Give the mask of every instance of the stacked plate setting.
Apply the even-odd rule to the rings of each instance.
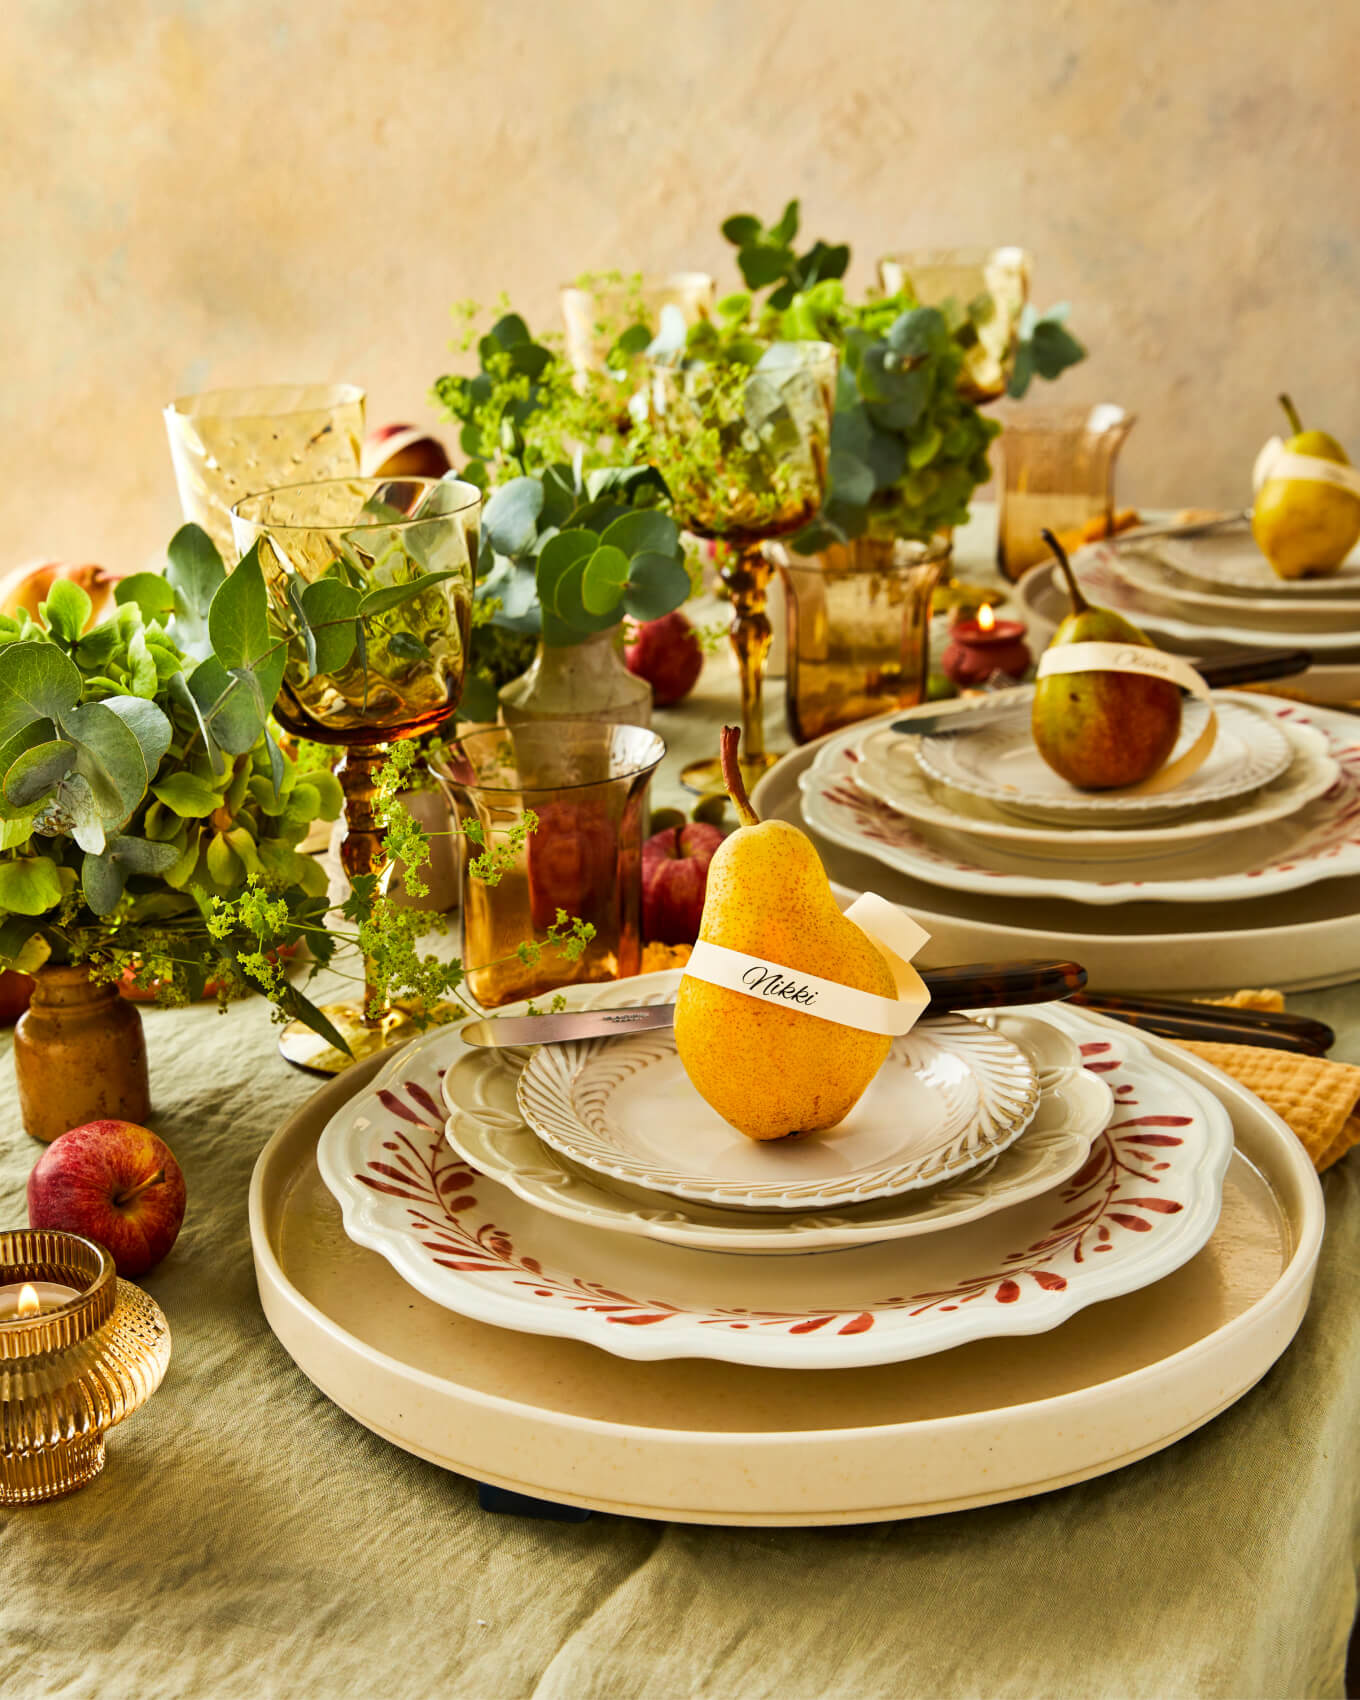
[[[825,740],[800,778],[802,818],[821,837],[926,884],[991,896],[1056,898],[1089,906],[1152,901],[1171,904],[1243,903],[1360,873],[1360,726],[1352,717],[1260,696],[1223,692],[1213,698],[1219,727],[1211,755],[1193,775],[1165,793],[1093,793],[1076,790],[1047,767],[1034,746],[1030,728],[1031,688],[982,697],[958,712],[958,730],[917,736],[876,721]],[[1207,709],[1195,702],[1186,708],[1179,749],[1199,735]]]
[[[1360,556],[1354,557],[1329,576],[1295,580],[1279,579],[1255,543],[1246,520],[1199,535],[1096,544],[1080,551],[1072,562],[1079,581],[1091,601],[1117,609],[1165,647],[1197,655],[1228,646],[1304,646],[1323,661],[1360,660]],[[1017,588],[1016,597],[1028,617],[1043,626],[1054,627],[1067,611],[1067,597],[1053,567],[1027,573]]]
[[[666,1030],[515,1051],[472,1048],[455,1028],[439,1029],[409,1044],[326,1125],[317,1153],[321,1176],[340,1204],[347,1236],[381,1254],[412,1288],[451,1311],[497,1327],[582,1341],[628,1359],[703,1357],[768,1368],[830,1369],[909,1360],[991,1336],[1043,1333],[1092,1303],[1149,1286],[1181,1266],[1205,1244],[1216,1223],[1233,1139],[1229,1115],[1215,1096],[1152,1052],[1134,1033],[1073,1008],[1051,1006],[929,1018],[901,1040],[851,1116],[830,1133],[758,1145],[729,1127],[694,1093]],[[681,976],[674,972],[568,993],[573,1008],[673,1001]]]

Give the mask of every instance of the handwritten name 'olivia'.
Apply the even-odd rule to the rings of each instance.
[[[780,1000],[804,1006],[810,1006],[816,1003],[819,994],[805,983],[786,977],[769,968],[754,964],[741,975],[742,984],[753,993],[762,997]]]

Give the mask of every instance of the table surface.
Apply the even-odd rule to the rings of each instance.
[[[144,1282],[170,1318],[175,1353],[161,1392],[112,1437],[104,1475],[73,1498],[7,1515],[0,1527],[0,1697],[33,1700],[368,1696],[572,1699],[687,1696],[863,1700],[907,1696],[1260,1696],[1341,1694],[1345,1647],[1355,1608],[1360,1300],[1360,1160],[1353,1155],[1325,1177],[1328,1223],[1312,1307],[1295,1344],[1256,1390],[1205,1429],[1134,1467],[1039,1499],[930,1519],[828,1530],[720,1530],[601,1517],[576,1526],[492,1515],[479,1510],[474,1485],[385,1444],[328,1402],[299,1372],[268,1330],[255,1291],[246,1215],[248,1178],[261,1145],[316,1084],[279,1060],[266,1007],[256,999],[220,1016],[212,1007],[146,1013],[156,1126],[186,1169],[190,1210],[173,1255]],[[699,696],[656,720],[671,749],[655,802],[678,796],[672,777],[732,711],[732,674],[711,660]],[[39,1151],[21,1131],[12,1083],[4,1094],[0,1222],[23,1223],[25,1178]],[[1293,997],[1290,1006],[1338,1027],[1337,1056],[1360,1062],[1360,986]],[[989,553],[985,514],[962,541],[962,571],[976,577]]]

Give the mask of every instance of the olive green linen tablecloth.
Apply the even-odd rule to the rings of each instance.
[[[265,1006],[254,1000],[220,1017],[212,1008],[147,1013],[155,1115],[187,1173],[189,1214],[172,1256],[144,1282],[167,1313],[175,1343],[168,1377],[154,1400],[112,1436],[104,1475],[69,1499],[4,1515],[0,1527],[0,1700],[236,1700],[278,1696],[586,1700],[707,1696],[757,1700],[897,1700],[901,1697],[1313,1696],[1338,1694],[1356,1598],[1360,1384],[1360,1156],[1353,1154],[1324,1177],[1328,1222],[1312,1306],[1295,1344],[1253,1393],[1201,1431],[1136,1466],[1041,1498],[930,1519],[824,1530],[721,1530],[602,1517],[563,1525],[483,1513],[474,1485],[387,1445],[328,1402],[297,1369],[267,1328],[256,1295],[247,1225],[247,1182],[260,1147],[317,1085],[279,1060]],[[24,1182],[39,1150],[20,1130],[6,1035],[0,1042],[0,1226],[25,1222]],[[1338,1058],[1360,1062],[1360,984],[1289,1000],[1339,1028]],[[711,736],[723,690],[714,678],[704,702],[657,718],[672,747],[667,774]]]

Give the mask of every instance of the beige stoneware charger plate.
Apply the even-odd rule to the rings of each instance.
[[[832,841],[865,853],[907,875],[954,889],[1016,897],[1057,897],[1085,904],[1111,905],[1144,898],[1170,903],[1238,902],[1296,890],[1316,882],[1360,875],[1360,722],[1348,715],[1262,698],[1254,717],[1273,717],[1272,732],[1292,723],[1312,728],[1324,738],[1338,777],[1328,791],[1285,819],[1245,831],[1230,829],[1216,841],[1193,840],[1181,854],[1101,862],[1095,866],[1015,852],[1013,847],[979,843],[962,834],[924,834],[913,819],[864,792],[858,782],[860,764],[853,748],[826,744],[801,779],[803,812],[809,824]]]
[[[1150,793],[1133,790],[1081,791],[1057,774],[1041,757],[1033,739],[1029,704],[1018,701],[1004,719],[989,720],[978,728],[931,734],[912,740],[912,752],[929,779],[1002,806],[1027,818],[1062,825],[1140,824],[1169,819],[1194,809],[1254,793],[1287,770],[1293,758],[1293,749],[1272,717],[1249,698],[1233,699],[1220,692],[1214,699],[1218,724],[1216,741],[1202,765],[1168,791]],[[1183,753],[1202,732],[1209,711],[1204,703],[1189,700],[1183,709],[1181,732],[1172,759]]]
[[[1110,1116],[1110,1092],[1101,1078],[1084,1069],[1076,1041],[1042,1012],[1018,1010],[995,1016],[995,1025],[1033,1060],[1041,1088],[1040,1107],[1021,1138],[999,1156],[955,1181],[842,1212],[730,1212],[663,1198],[616,1184],[611,1187],[578,1170],[536,1137],[519,1112],[515,1089],[530,1052],[470,1048],[450,1034],[449,1055],[441,1080],[448,1142],[472,1167],[543,1210],[587,1226],[705,1250],[772,1255],[830,1250],[937,1232],[988,1215],[1051,1189],[1077,1171]],[[674,972],[651,977],[655,988],[640,1001],[673,1001],[681,976]],[[620,989],[607,985],[582,1000],[586,1008],[617,1003]]]
[[[856,1523],[946,1512],[1046,1492],[1129,1464],[1201,1426],[1251,1388],[1286,1348],[1306,1309],[1323,1226],[1321,1187],[1296,1139],[1255,1097],[1196,1058],[1154,1038],[1146,1046],[1187,1078],[1206,1084],[1230,1112],[1237,1138],[1217,1230],[1200,1254],[1157,1285],[1084,1311],[1045,1335],[984,1340],[952,1352],[894,1366],[815,1373],[754,1369],[711,1361],[625,1362],[578,1342],[503,1331],[449,1312],[413,1291],[381,1257],[349,1240],[315,1161],[320,1129],[389,1062],[384,1056],[357,1065],[304,1104],[264,1146],[252,1178],[248,1218],[264,1315],[285,1348],[317,1388],[372,1431],[434,1464],[511,1490],[602,1511],[692,1523],[766,1526]]]
[[[323,1180],[340,1203],[346,1235],[384,1256],[412,1288],[453,1312],[506,1329],[572,1339],[629,1359],[710,1358],[762,1368],[822,1370],[901,1362],[997,1335],[1045,1333],[1088,1305],[1151,1285],[1192,1257],[1213,1232],[1232,1145],[1231,1121],[1215,1095],[1166,1066],[1127,1028],[1104,1037],[1077,1011],[1052,1006],[1054,1015],[1081,1043],[1085,1064],[1111,1088],[1115,1111],[1081,1170],[1049,1193],[945,1233],[825,1255],[754,1259],[658,1244],[563,1222],[470,1170],[444,1140],[439,1073],[449,1052],[439,1032],[404,1046],[377,1081],[333,1116],[318,1142],[317,1161]]]
[[[1360,956],[1360,878],[1329,879],[1293,892],[1248,901],[1177,905],[1148,901],[1126,902],[1114,910],[1048,897],[1017,900],[939,887],[905,875],[810,829],[801,809],[799,779],[833,735],[786,754],[759,783],[752,799],[761,818],[786,820],[808,831],[845,904],[862,891],[873,891],[904,907],[932,936],[914,960],[924,967],[1010,957],[1073,959],[1086,967],[1089,987],[1101,991],[1234,991],[1246,985],[1270,985],[1290,992],[1353,981]]]
[[[1034,1117],[1041,1095],[1037,1073],[1027,1054],[997,1031],[955,1013],[927,1019],[892,1044],[887,1060],[844,1121],[823,1132],[773,1141],[749,1140],[708,1105],[689,1082],[671,1029],[538,1047],[517,1081],[518,1110],[539,1137],[567,1161],[605,1178],[669,1197],[726,1209],[818,1211],[895,1197],[965,1174],[1015,1142]]]
[[[833,765],[844,751],[858,758],[852,777],[857,788],[909,818],[914,825],[962,834],[977,840],[1002,845],[1016,855],[1028,852],[1047,860],[1071,859],[1085,862],[1180,854],[1195,840],[1215,839],[1289,817],[1330,788],[1340,774],[1324,734],[1304,724],[1283,720],[1280,727],[1293,748],[1293,758],[1284,772],[1254,795],[1205,808],[1167,822],[1146,826],[1081,827],[1068,825],[1056,833],[1051,824],[1026,823],[995,804],[949,787],[933,785],[914,758],[914,739],[879,723],[867,734],[855,727],[822,746],[817,765]],[[1023,700],[1029,701],[1029,688],[1023,688]]]

